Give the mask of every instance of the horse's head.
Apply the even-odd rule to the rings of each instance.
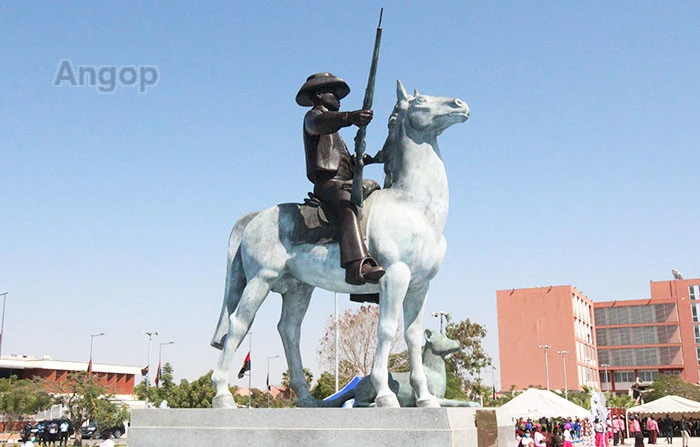
[[[448,338],[443,334],[434,332],[426,329],[424,333],[426,341],[425,348],[427,350],[429,349],[432,353],[442,358],[446,357],[446,356],[459,350],[460,346],[459,342]]]
[[[412,134],[409,129],[422,135],[438,135],[453,124],[464,122],[468,119],[470,112],[468,105],[463,101],[457,98],[451,98],[423,95],[416,90],[412,96],[408,95],[400,79],[397,83],[397,103],[395,107],[393,117],[398,118],[402,115],[407,134]]]

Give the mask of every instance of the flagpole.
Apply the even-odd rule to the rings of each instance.
[[[169,345],[174,344],[174,341],[170,341],[168,342],[164,342],[159,344],[159,354],[158,367],[155,380],[156,387],[158,388],[159,386],[161,372],[162,356],[162,347],[165,345]]]
[[[252,408],[252,361],[251,359],[250,365],[249,372],[248,370],[249,380],[249,385],[248,389],[249,395],[249,404],[248,408]],[[252,332],[248,332],[249,340],[249,356],[252,351]]]
[[[335,324],[335,392],[337,393],[339,389],[339,355],[338,351],[339,347],[339,331],[338,308],[338,296],[337,292],[334,293],[335,303],[335,318],[334,316]]]

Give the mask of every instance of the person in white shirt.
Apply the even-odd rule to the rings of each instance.
[[[110,434],[106,436],[106,439],[98,446],[101,447],[115,447],[115,444],[113,440],[113,436],[110,432]]]
[[[520,443],[521,447],[534,447],[534,441],[531,437],[531,434],[529,430],[525,430],[525,434]]]
[[[33,447],[35,446],[34,441],[35,441],[35,437],[33,436],[31,436],[28,441],[27,441],[22,445],[25,447]]]
[[[546,447],[546,437],[542,432],[541,426],[538,425],[535,430],[533,438],[534,440],[534,446],[537,447]]]

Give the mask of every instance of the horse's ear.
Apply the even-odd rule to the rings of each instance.
[[[427,329],[424,332],[424,334],[426,341],[430,339],[432,337],[433,333],[431,330]]]
[[[414,89],[414,95],[413,93],[414,97],[416,97],[420,95],[420,94],[417,89]]]
[[[401,81],[397,79],[397,101],[403,101],[407,100],[408,96],[408,95]]]

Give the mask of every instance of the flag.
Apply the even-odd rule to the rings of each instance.
[[[93,367],[92,360],[90,358],[87,370],[88,374],[92,374]]]
[[[161,376],[161,366],[160,362],[159,362],[156,375],[154,380],[156,387],[158,387]]]
[[[249,351],[245,359],[242,367],[238,374],[238,378],[241,379],[245,376],[245,372],[250,371],[251,367],[250,351]]]
[[[269,377],[269,372],[268,370],[266,382],[268,392],[269,391],[271,391],[271,389]]]
[[[148,375],[149,370],[149,366],[148,365],[141,369],[141,373],[143,377],[144,376]]]
[[[492,397],[493,395],[492,399],[494,400],[496,399],[496,395],[495,384],[493,384],[492,389]]]

